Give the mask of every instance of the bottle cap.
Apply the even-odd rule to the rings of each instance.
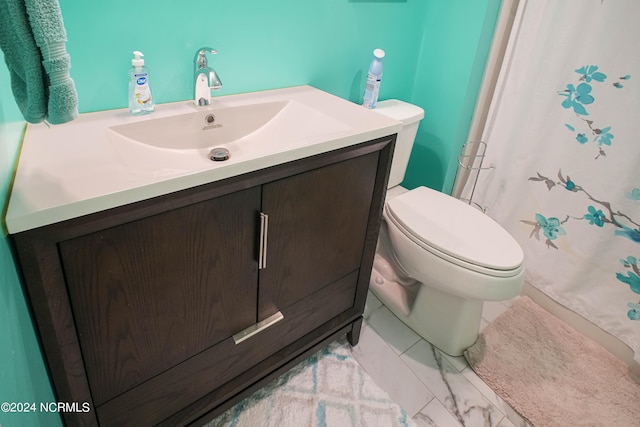
[[[384,58],[385,54],[384,50],[378,48],[373,51],[374,56],[378,59],[380,59]]]
[[[136,51],[133,52],[133,53],[135,57],[131,62],[133,66],[137,67],[141,67],[144,66],[144,59],[141,59],[142,56],[144,56],[142,52]]]

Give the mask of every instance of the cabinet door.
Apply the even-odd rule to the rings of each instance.
[[[257,241],[260,188],[256,187],[170,211],[62,242],[60,250],[80,342],[94,402],[97,406],[140,383],[197,354],[256,322]]]
[[[260,270],[258,319],[263,319],[359,269],[361,262],[378,163],[379,154],[376,152],[263,185],[262,211],[269,216],[266,263],[266,268]]]

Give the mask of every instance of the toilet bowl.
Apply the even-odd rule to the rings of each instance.
[[[390,182],[383,214],[383,220],[370,282],[370,289],[396,316],[429,342],[448,354],[458,356],[477,339],[484,301],[498,301],[510,299],[519,294],[524,281],[524,254],[519,245],[511,235],[492,219],[472,206],[438,191],[423,187],[407,190],[399,185],[403,178],[408,158],[416,133],[422,110],[417,107],[396,100],[379,102],[376,111],[402,121],[405,126],[398,136],[392,165]]]

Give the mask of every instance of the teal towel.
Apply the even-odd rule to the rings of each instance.
[[[5,60],[10,72],[12,90],[17,103],[26,121],[33,123],[46,121],[52,124],[66,123],[77,117],[77,93],[69,72],[71,66],[70,59],[65,47],[66,35],[58,0],[1,0],[0,5],[0,48],[4,52]]]

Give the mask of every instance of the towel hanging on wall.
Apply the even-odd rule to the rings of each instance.
[[[2,0],[0,4],[0,47],[4,53],[6,63],[10,72],[12,90],[18,106],[26,121],[33,123],[48,122],[52,124],[66,123],[77,117],[77,95],[74,83],[69,74],[70,58],[66,50],[66,34],[58,0]]]

